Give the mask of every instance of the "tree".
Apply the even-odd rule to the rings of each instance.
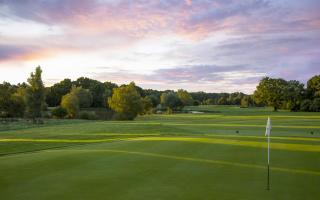
[[[315,98],[312,102],[312,104],[310,106],[310,110],[314,112],[320,112],[320,98]]]
[[[183,105],[177,94],[174,92],[167,92],[169,93],[164,93],[162,94],[160,100],[161,98],[161,103],[163,107],[167,108],[168,112],[172,113],[170,112],[172,111],[182,109]]]
[[[204,106],[205,105],[214,105],[215,104],[215,100],[213,98],[209,98],[203,101]]]
[[[228,103],[227,98],[223,96],[219,98],[217,102],[219,106],[220,105],[227,105]]]
[[[64,108],[60,106],[55,108],[51,111],[52,116],[58,118],[64,118],[68,115],[68,111]]]
[[[227,100],[228,104],[233,105],[240,105],[241,103],[242,98],[246,95],[245,94],[240,92],[234,92],[236,93],[231,93],[228,98]]]
[[[310,98],[320,97],[320,75],[315,75],[317,76],[314,76],[310,79],[308,80],[307,85],[307,90]]]
[[[91,79],[84,77],[79,77],[74,83],[76,86],[81,87],[85,89],[89,89],[89,90],[91,93],[93,98],[92,107],[105,107],[106,91],[106,85],[103,83],[99,81]]]
[[[63,108],[67,110],[68,115],[70,118],[74,118],[78,116],[79,112],[79,101],[78,97],[74,94],[72,93],[68,93],[62,97],[61,106]]]
[[[244,96],[241,100],[241,102],[240,107],[244,108],[248,108],[250,104],[250,97],[248,96]]]
[[[303,111],[310,111],[310,109],[312,102],[310,99],[306,99],[301,102],[300,110]]]
[[[119,119],[128,120],[132,120],[139,114],[137,113],[141,113],[143,109],[141,96],[140,95],[136,89],[135,85],[132,81],[129,85],[125,85],[118,88],[114,88],[112,97],[108,99],[108,104],[111,109],[118,113],[118,115],[117,115]]]
[[[71,91],[69,92],[72,94],[77,96],[79,101],[79,107],[82,108],[87,108],[91,106],[92,104],[93,98],[89,90],[88,89],[84,89],[81,87],[72,87]]]
[[[285,91],[286,104],[286,108],[291,110],[292,111],[297,111],[300,109],[300,105],[303,98],[304,92],[304,84],[303,84],[298,81],[294,80],[291,80],[287,82],[286,93]]]
[[[64,95],[70,92],[70,91],[72,87],[72,83],[71,79],[65,79],[60,82],[55,84],[52,86],[48,88],[46,88],[46,103],[50,106],[52,107],[60,105],[63,94]]]
[[[150,97],[150,99],[152,103],[152,107],[154,107],[154,108],[158,105],[160,104],[160,96],[159,96],[156,94],[152,94],[147,96],[149,99]]]
[[[153,104],[151,98],[149,96],[145,96],[145,97],[141,99],[142,105],[142,109],[141,113],[138,114],[146,114],[150,113],[151,109],[152,111]]]
[[[21,88],[19,87],[13,86],[10,84],[5,82],[2,84],[0,84],[0,117],[22,117],[24,114],[25,108],[24,95],[21,94]]]
[[[207,93],[200,91],[202,92],[195,92],[191,93],[191,95],[194,100],[199,100],[197,101],[202,102],[207,99]]]
[[[265,102],[270,106],[274,107],[274,111],[277,111],[280,107],[283,101],[286,100],[286,93],[287,83],[285,80],[281,79],[274,79],[267,77],[261,80],[254,93],[254,95],[255,101],[260,102]]]
[[[191,95],[185,90],[181,89],[180,88],[177,92],[177,94],[179,98],[183,105],[184,106],[191,106],[193,103],[193,99]]]
[[[36,118],[41,118],[42,116],[42,111],[45,106],[45,89],[41,77],[42,71],[39,65],[35,71],[35,73],[31,72],[30,78],[28,78],[28,84],[26,88],[26,108],[27,116],[31,117],[34,121],[35,122]]]

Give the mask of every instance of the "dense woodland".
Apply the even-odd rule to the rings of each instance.
[[[276,112],[279,109],[285,109],[293,111],[303,111],[320,112],[320,74],[309,79],[306,87],[298,81],[294,80],[287,81],[283,79],[275,79],[267,77],[263,78],[252,95],[245,94],[240,92],[226,93],[186,92],[188,91],[181,89],[177,91],[169,90],[161,91],[149,89],[144,89],[136,85],[132,82],[126,85],[120,85],[110,82],[102,82],[85,77],[81,77],[76,80],[65,79],[57,83],[50,87],[45,87],[42,81],[41,74],[41,68],[37,67],[35,71],[31,74],[26,83],[13,85],[4,81],[0,86],[0,118],[24,118],[32,119],[36,124],[42,117],[63,118],[104,119],[109,119],[132,120],[138,115],[154,113],[169,113],[182,112],[185,106],[210,105],[237,105],[245,108],[255,106],[272,106]]]

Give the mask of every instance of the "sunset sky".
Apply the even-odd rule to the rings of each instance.
[[[241,91],[251,93],[260,79],[265,76],[298,80],[304,83],[312,76],[320,73],[320,0],[176,0],[0,0],[0,82],[5,81],[16,83],[25,81],[36,66],[40,65],[43,70],[43,79],[47,87],[65,78],[75,79],[84,76],[103,81],[111,81],[120,84],[134,81],[143,88],[164,89],[174,89],[183,88],[190,91],[225,92]]]

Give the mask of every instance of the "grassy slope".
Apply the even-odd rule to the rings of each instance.
[[[217,111],[216,113],[204,114],[157,115],[141,117],[133,122],[83,121],[50,122],[40,127],[21,127],[15,130],[4,130],[0,132],[0,191],[2,199],[316,199],[320,197],[319,187],[320,183],[320,113],[309,113],[271,112],[267,109],[242,109],[234,107],[210,106],[193,108]],[[265,161],[266,157],[265,139],[263,135],[266,118],[269,114],[272,118],[273,128],[272,149],[271,192],[265,191],[266,175]]]

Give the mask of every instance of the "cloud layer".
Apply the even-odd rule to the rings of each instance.
[[[252,92],[261,77],[266,76],[281,77],[289,79],[297,79],[304,82],[312,75],[319,74],[320,38],[320,3],[316,0],[301,1],[297,0],[217,0],[213,1],[201,0],[136,0],[53,0],[49,1],[31,0],[0,0],[0,71],[0,80],[19,82],[24,81],[28,75],[21,73],[31,69],[40,64],[44,69],[47,82],[80,75],[121,83],[133,80],[144,87],[151,87],[159,89],[171,89],[181,87],[194,90],[219,91],[237,91]],[[17,74],[13,78],[7,74]]]

